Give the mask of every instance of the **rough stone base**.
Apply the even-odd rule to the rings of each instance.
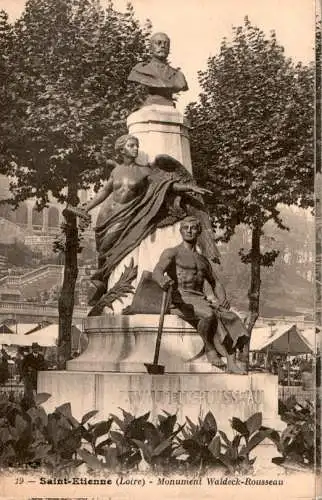
[[[263,424],[275,428],[280,428],[280,423],[278,416],[278,385],[276,376],[269,374],[254,374],[244,375],[222,374],[173,374],[157,375],[121,373],[103,373],[48,371],[39,373],[38,380],[38,392],[46,392],[52,395],[45,406],[48,411],[52,411],[59,405],[67,402],[71,403],[74,416],[79,419],[87,412],[94,409],[99,410],[98,419],[107,418],[110,413],[120,414],[120,407],[138,416],[150,410],[152,420],[164,410],[171,413],[177,413],[178,421],[183,423],[187,415],[193,422],[211,410],[215,416],[220,429],[229,432],[230,428],[229,419],[235,416],[243,420],[256,412],[263,412]]]

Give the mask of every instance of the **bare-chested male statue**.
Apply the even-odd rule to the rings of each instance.
[[[248,333],[240,318],[236,314],[229,310],[229,305],[224,288],[218,279],[208,259],[199,253],[197,249],[197,240],[202,230],[199,220],[194,217],[187,217],[181,222],[180,231],[184,241],[177,246],[164,250],[153,272],[153,279],[164,289],[168,289],[172,284],[172,313],[177,314],[196,328],[204,342],[204,351],[210,363],[223,368],[222,357],[227,358],[227,372],[239,373],[243,372],[235,362],[235,352],[237,348],[241,349],[249,339]],[[209,283],[215,296],[209,300],[205,295],[204,290],[205,282]]]
[[[128,80],[138,83],[147,88],[148,92],[148,96],[144,104],[146,105],[150,104],[173,105],[173,95],[179,92],[188,90],[188,86],[185,78],[182,72],[178,69],[172,68],[167,61],[170,49],[170,38],[164,33],[156,33],[151,38],[150,45],[151,55],[151,59],[147,64],[141,63],[137,64],[131,71]]]

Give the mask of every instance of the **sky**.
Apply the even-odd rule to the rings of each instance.
[[[243,19],[247,15],[252,23],[268,34],[275,29],[278,41],[285,49],[285,54],[294,60],[306,63],[313,61],[315,13],[315,0],[132,0],[136,16],[141,22],[150,19],[153,26],[153,31],[164,31],[170,36],[171,44],[170,62],[175,67],[180,67],[185,74],[190,90],[181,94],[177,106],[182,112],[186,104],[197,99],[200,88],[198,84],[197,72],[206,68],[208,57],[218,53],[221,41],[225,36],[228,40],[232,38],[232,26],[243,25]],[[20,16],[26,0],[0,0],[0,9],[6,10],[12,20]],[[127,0],[114,0],[114,7],[121,11],[125,10]],[[107,5],[107,0],[100,0],[103,6]]]

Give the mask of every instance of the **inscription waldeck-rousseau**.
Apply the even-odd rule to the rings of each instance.
[[[219,403],[223,404],[242,403],[257,405],[263,404],[264,398],[264,391],[262,390],[247,391],[231,390],[209,390],[199,391],[201,390],[174,391],[150,390],[134,391],[128,390],[130,391],[120,391],[119,397],[131,404],[148,402],[152,400],[154,403],[171,404],[210,404]]]

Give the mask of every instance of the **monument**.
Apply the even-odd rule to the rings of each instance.
[[[97,205],[101,206],[95,230],[98,256],[98,269],[93,278],[96,290],[89,304],[93,307],[83,325],[89,341],[87,350],[76,358],[67,362],[67,371],[43,372],[38,377],[38,391],[53,394],[46,404],[48,411],[62,403],[71,402],[74,415],[79,418],[89,410],[99,410],[98,418],[104,418],[121,407],[137,415],[149,410],[153,418],[163,410],[178,414],[180,422],[187,414],[192,420],[211,409],[222,429],[229,430],[229,418],[234,416],[245,419],[255,412],[263,412],[263,425],[276,426],[278,419],[277,407],[278,395],[277,377],[267,374],[246,373],[235,361],[235,352],[248,341],[248,333],[239,317],[232,311],[215,269],[219,257],[210,220],[202,198],[205,191],[197,186],[191,174],[192,170],[188,136],[189,126],[175,107],[175,94],[188,88],[183,73],[167,64],[170,45],[169,37],[161,32],[151,38],[151,61],[147,64],[138,64],[131,72],[129,80],[146,88],[147,97],[142,107],[127,118],[129,134],[118,139],[115,145],[117,160],[111,175],[103,189],[87,205],[75,210],[81,217],[88,218],[88,212]],[[163,369],[151,371],[151,366]]]

